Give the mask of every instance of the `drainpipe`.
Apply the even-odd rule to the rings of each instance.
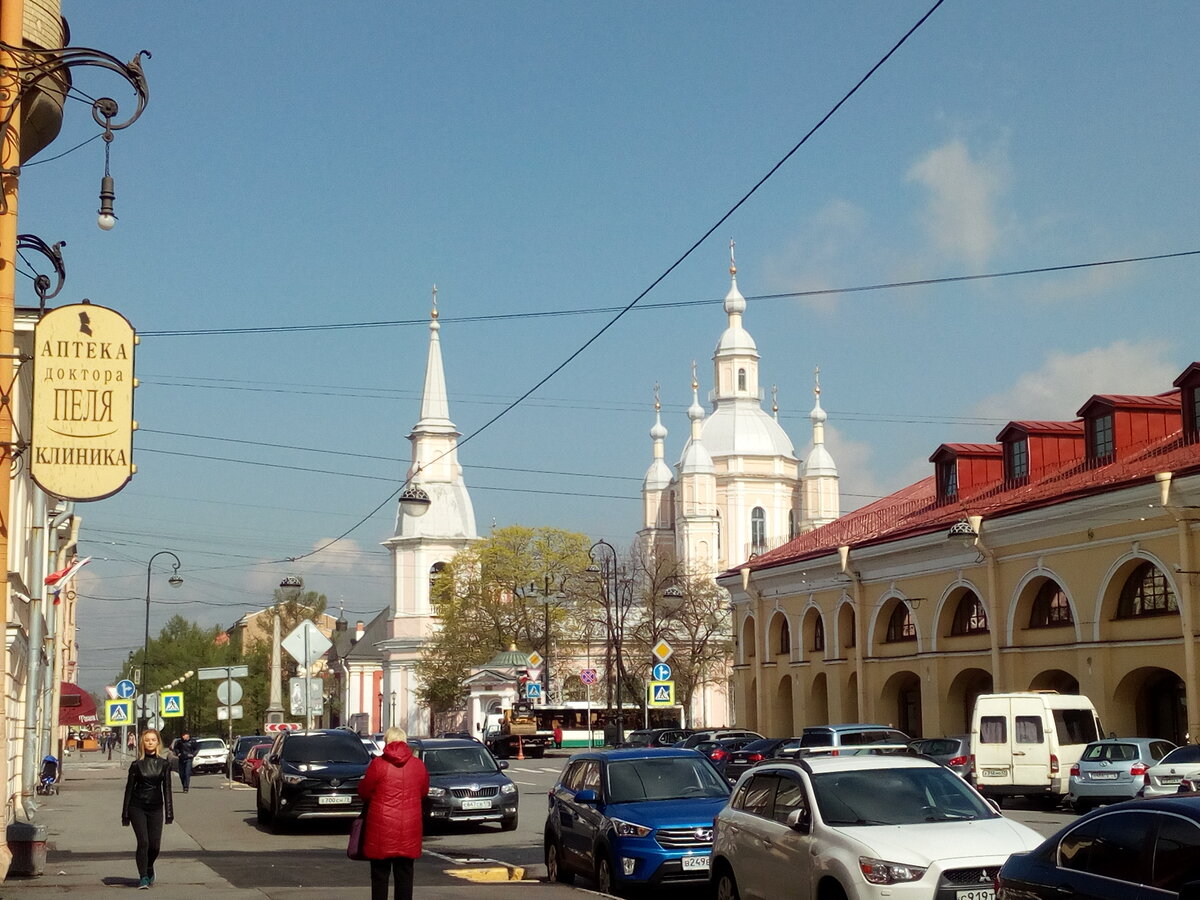
[[[1178,575],[1183,576],[1178,580],[1180,621],[1184,660],[1185,702],[1188,720],[1187,733],[1193,742],[1200,742],[1200,692],[1197,681],[1196,638],[1194,608],[1194,588],[1196,576],[1200,573],[1194,567],[1190,523],[1200,518],[1200,509],[1178,506],[1170,501],[1171,472],[1156,473],[1155,478],[1159,485],[1161,505],[1171,513],[1175,520],[1178,535],[1179,563],[1175,568]]]
[[[42,681],[46,668],[43,663],[43,646],[45,605],[43,601],[46,555],[43,551],[46,546],[46,527],[47,517],[43,499],[35,505],[35,520],[37,524],[30,527],[32,545],[39,550],[33,556],[30,590],[30,619],[28,643],[28,665],[25,698],[24,732],[22,749],[21,802],[26,820],[32,822],[39,805],[35,799],[35,790],[38,773],[38,714],[42,690]]]
[[[41,745],[37,764],[40,771],[40,757],[53,754],[61,758],[61,750],[56,744],[60,705],[60,683],[62,679],[62,658],[59,649],[63,612],[68,605],[65,599],[60,604],[52,606],[46,619],[47,635],[47,676],[43,696],[43,707],[44,713],[40,739]],[[62,567],[78,540],[79,518],[74,515],[74,502],[67,502],[51,520],[47,535],[46,559],[53,557],[54,561],[48,570],[56,571]],[[59,529],[69,522],[70,528],[66,541],[60,544],[56,551],[50,546]]]
[[[838,547],[842,573],[852,580],[854,594],[856,667],[856,699],[859,721],[866,721],[870,718],[865,707],[866,701],[866,687],[864,651],[865,647],[865,613],[861,572],[849,568],[849,556],[851,548],[847,545]]]
[[[1007,691],[1007,679],[1003,671],[1000,653],[1000,634],[1002,626],[1006,627],[999,615],[998,562],[995,551],[985,545],[982,540],[982,527],[983,517],[978,515],[970,515],[966,518],[976,535],[972,545],[986,562],[987,593],[987,607],[991,668],[993,675],[993,693],[1002,693]]]

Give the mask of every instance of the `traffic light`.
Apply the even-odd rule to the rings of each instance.
[[[517,686],[518,688],[518,697],[522,699],[526,698],[526,687],[529,681],[528,674],[524,671],[519,673]]]

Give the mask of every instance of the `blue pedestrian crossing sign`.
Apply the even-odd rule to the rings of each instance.
[[[184,714],[184,700],[182,692],[167,692],[165,691],[160,693],[160,715],[165,718],[170,717],[182,717]]]
[[[129,699],[105,700],[105,725],[110,726],[122,726],[135,724],[133,712],[133,702]]]
[[[662,681],[650,681],[648,691],[648,702],[650,706],[669,706],[674,705],[675,701],[674,696],[674,682],[669,680]]]
[[[116,684],[115,689],[117,698],[124,699],[129,699],[134,697],[136,693],[136,687],[133,681],[128,679],[123,679]]]
[[[539,682],[534,682],[533,681],[525,683],[525,695],[527,699],[538,699],[542,697],[542,684]]]

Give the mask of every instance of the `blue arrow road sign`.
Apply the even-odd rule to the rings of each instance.
[[[121,699],[129,699],[135,696],[136,692],[136,688],[134,682],[128,679],[125,679],[118,682],[115,688],[117,697]]]
[[[671,667],[666,663],[659,663],[652,667],[652,673],[654,681],[666,681],[671,679],[672,673]]]

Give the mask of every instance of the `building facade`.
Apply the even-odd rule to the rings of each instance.
[[[1093,395],[1068,422],[1014,421],[1002,428],[994,444],[943,444],[930,456],[931,476],[721,574],[733,600],[736,636],[735,705],[739,724],[770,734],[788,735],[810,724],[862,721],[891,724],[917,737],[967,733],[975,697],[982,693],[1041,689],[1085,694],[1095,703],[1107,731],[1180,741],[1200,739],[1200,683],[1196,655],[1198,550],[1195,524],[1200,515],[1200,364],[1191,364],[1161,395]]]

